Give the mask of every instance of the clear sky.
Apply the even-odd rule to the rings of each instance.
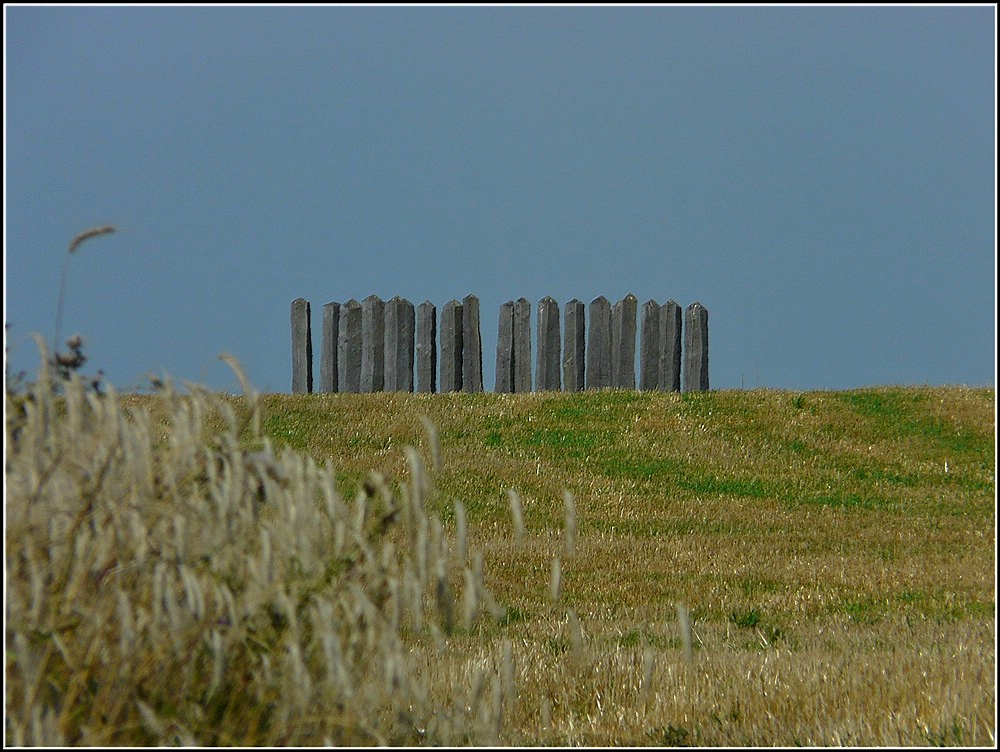
[[[61,274],[70,240],[86,228],[113,223],[118,233],[89,240],[69,260],[62,334],[82,333],[90,372],[100,368],[119,389],[138,388],[149,373],[235,390],[237,381],[218,354],[235,354],[257,389],[288,392],[291,386],[290,303],[299,296],[312,302],[316,384],[322,304],[375,295],[442,304],[472,293],[480,298],[485,388],[493,389],[498,310],[503,301],[525,296],[535,310],[540,297],[619,300],[701,302],[709,311],[711,388],[842,389],[885,384],[996,384],[996,12],[993,4],[961,7],[59,7],[5,6],[5,317],[11,369],[37,370],[38,355],[31,332],[53,339]]]

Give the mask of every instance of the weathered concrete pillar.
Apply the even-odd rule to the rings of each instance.
[[[681,388],[682,316],[681,308],[674,300],[670,300],[661,307],[660,318],[660,341],[661,353],[659,390],[664,391],[679,392]]]
[[[413,392],[414,347],[415,325],[414,307],[409,301],[395,295],[384,307],[384,390],[390,392]]]
[[[463,372],[462,387],[465,392],[483,392],[482,365],[482,352],[480,328],[479,302],[476,296],[470,295],[463,298],[463,356],[462,360]]]
[[[585,383],[585,307],[582,302],[575,298],[564,305],[563,367],[563,388],[567,391],[580,391],[584,389]]]
[[[612,344],[612,386],[616,389],[635,390],[635,354],[636,332],[637,300],[634,295],[630,294],[614,305],[612,312],[611,340]]]
[[[441,392],[449,392],[462,391],[463,385],[463,305],[454,299],[443,305],[440,324],[441,329],[440,388]]]
[[[495,382],[495,393],[512,393],[514,389],[514,336],[513,319],[514,305],[513,301],[508,301],[500,305],[498,321],[498,329],[496,351]]]
[[[513,371],[514,391],[519,393],[530,392],[532,388],[531,335],[530,316],[530,302],[523,297],[514,302],[513,313],[514,353],[514,366]]]
[[[384,302],[377,296],[373,294],[362,300],[362,349],[361,372],[361,391],[366,393],[383,391],[384,387]]]
[[[654,300],[649,300],[642,306],[640,341],[640,390],[655,390],[659,388],[660,376],[660,363],[662,355],[660,318],[661,306]]]
[[[537,310],[538,346],[535,382],[537,391],[559,391],[561,387],[560,366],[560,335],[559,308],[558,304],[553,298],[546,296],[539,301]]]
[[[416,318],[416,349],[417,391],[423,393],[435,393],[437,385],[437,338],[436,307],[428,301],[424,301],[417,307]]]
[[[586,389],[603,389],[611,386],[611,311],[609,301],[602,295],[590,302],[589,313],[589,327],[586,354]]]
[[[339,388],[341,392],[357,393],[361,391],[362,329],[362,305],[356,300],[352,299],[341,305],[338,341],[338,376]]]
[[[292,366],[292,393],[312,393],[312,354],[310,308],[309,302],[302,298],[296,298],[291,305]]]
[[[683,391],[687,392],[696,391],[707,391],[709,387],[708,360],[708,311],[698,301],[688,306],[686,314],[684,341],[684,378]]]
[[[320,391],[326,393],[338,392],[338,347],[340,304],[336,302],[330,302],[324,305],[322,313],[322,338]]]

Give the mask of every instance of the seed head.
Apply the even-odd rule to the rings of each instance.
[[[71,254],[85,241],[91,238],[98,236],[112,233],[117,230],[111,224],[103,226],[92,228],[81,233],[72,240],[67,251]]]

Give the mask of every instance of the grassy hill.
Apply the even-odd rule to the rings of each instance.
[[[224,706],[199,730],[190,686],[169,702],[142,701],[161,725],[122,710],[142,732],[90,732],[99,741],[171,740],[165,713],[201,743],[494,743],[530,745],[992,745],[995,741],[995,393],[993,389],[888,387],[840,392],[727,391],[691,394],[620,392],[501,394],[262,395],[257,435],[250,427],[248,400],[215,396],[187,418],[206,415],[205,438],[225,431],[227,409],[237,430],[227,452],[281,457],[280,482],[260,481],[256,495],[265,501],[329,463],[327,494],[368,541],[343,570],[308,579],[290,564],[283,569],[291,614],[311,614],[318,593],[337,593],[357,561],[382,561],[374,603],[404,648],[407,682],[396,678],[386,693],[410,691],[406,713],[381,696],[370,718],[340,709],[329,722],[331,699],[320,692],[321,651],[305,627],[300,639],[310,697],[243,732],[232,726],[248,707]],[[178,452],[199,430],[173,438],[183,399],[128,395],[120,398],[123,414],[149,428],[152,454]],[[291,633],[272,624],[239,639],[245,661],[288,641]],[[202,467],[198,494],[236,473],[231,454],[216,471]],[[236,544],[258,556],[258,520]],[[447,715],[447,722],[419,718],[421,701]],[[344,546],[344,525],[331,522],[329,546]],[[289,458],[308,456],[304,471]]]
[[[436,427],[442,466],[433,476],[438,514],[449,521],[453,499],[463,501],[471,523],[499,536],[511,528],[508,488],[521,495],[527,531],[541,536],[557,533],[563,524],[563,490],[575,496],[579,539],[640,545],[651,554],[647,562],[630,555],[637,581],[615,599],[621,606],[641,607],[655,600],[695,599],[707,590],[729,595],[798,585],[828,556],[850,567],[841,588],[851,602],[881,599],[873,574],[891,564],[895,581],[921,573],[922,593],[907,589],[909,602],[935,613],[967,608],[979,614],[992,613],[993,558],[990,544],[995,526],[995,406],[993,389],[937,388],[878,388],[854,391],[797,393],[758,390],[679,394],[621,392],[449,395],[267,395],[263,429],[276,443],[332,460],[346,494],[353,494],[360,480],[372,470],[401,481],[407,476],[402,446],[421,447],[426,464],[433,464],[422,415]],[[585,601],[606,599],[621,582],[599,554],[593,565],[577,572]],[[942,556],[967,558],[976,550],[981,578],[955,571],[956,581],[928,563]],[[685,549],[706,551],[705,562],[683,576],[667,563]],[[724,602],[703,603],[715,617],[726,616]],[[567,573],[567,595],[574,592],[574,579]],[[808,556],[799,573],[793,562]],[[747,555],[727,568],[721,562]]]

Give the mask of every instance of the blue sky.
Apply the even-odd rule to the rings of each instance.
[[[567,300],[597,297],[702,303],[709,311],[711,388],[842,389],[885,384],[996,384],[996,13],[993,5],[958,7],[6,7],[5,13],[5,318],[11,369],[34,371],[39,361],[31,333],[53,339],[60,278],[70,239],[89,227],[113,223],[119,232],[86,242],[69,260],[62,334],[82,333],[90,363],[120,389],[138,388],[149,373],[235,390],[237,381],[218,354],[237,355],[254,385],[265,391],[291,391],[290,303],[299,296],[312,302],[317,381],[321,305],[374,294],[442,304],[475,293],[481,302],[485,386],[492,390],[498,307],[511,298]]]

